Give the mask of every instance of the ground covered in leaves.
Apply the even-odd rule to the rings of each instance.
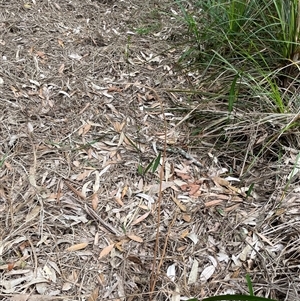
[[[191,73],[184,75],[174,69],[181,50],[174,46],[184,29],[179,19],[180,10],[173,2],[147,1],[27,1],[12,0],[0,2],[0,43],[1,47],[0,82],[0,234],[0,300],[185,300],[189,297],[204,297],[227,293],[248,293],[244,278],[247,272],[252,277],[256,295],[295,301],[299,295],[300,251],[299,189],[295,178],[287,184],[287,178],[297,158],[297,150],[288,149],[279,166],[276,162],[258,162],[266,168],[249,175],[247,180],[240,182],[234,171],[244,169],[243,161],[237,166],[234,157],[214,149],[214,145],[192,135],[193,125],[188,123],[188,112],[198,107],[197,100],[191,101],[187,94],[175,92],[188,87],[197,80],[197,74]],[[257,185],[250,195],[245,194],[251,182]]]

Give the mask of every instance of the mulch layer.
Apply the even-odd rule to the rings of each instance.
[[[294,301],[299,298],[300,244],[299,191],[296,186],[291,192],[284,194],[275,189],[279,176],[270,169],[270,176],[259,175],[261,186],[268,187],[268,194],[260,190],[247,196],[247,188],[235,178],[228,178],[229,168],[218,159],[218,154],[211,145],[199,143],[197,149],[188,147],[192,129],[184,119],[188,111],[195,107],[184,93],[173,92],[187,87],[198,78],[196,74],[183,75],[174,69],[181,50],[173,47],[183,25],[177,17],[181,12],[174,2],[146,1],[27,1],[11,0],[0,3],[0,228],[0,300],[79,300],[186,300],[192,297],[202,298],[219,294],[248,293],[245,275],[250,274],[256,295]],[[289,160],[296,159],[296,153],[291,149]],[[184,110],[176,111],[181,106]]]

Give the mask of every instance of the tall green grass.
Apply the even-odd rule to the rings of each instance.
[[[195,2],[176,0],[188,29],[189,37],[188,47],[181,57],[181,64],[191,70],[199,70],[202,74],[204,81],[223,80],[219,93],[228,93],[228,108],[232,111],[233,101],[237,104],[237,94],[234,98],[232,92],[225,88],[231,87],[236,84],[238,73],[243,75],[240,79],[240,92],[245,92],[249,96],[253,95],[264,102],[267,97],[271,105],[261,105],[264,109],[279,113],[291,112],[291,107],[297,110],[299,105],[292,106],[288,100],[290,93],[281,93],[290,85],[294,85],[294,77],[298,70],[298,58],[300,51],[299,37],[300,25],[300,7],[299,0],[232,0],[224,1],[220,0],[200,1]],[[192,8],[188,10],[186,6],[187,2]]]
[[[199,109],[190,116],[198,133],[202,133],[202,137],[210,138],[209,143],[213,143],[216,148],[224,151],[224,146],[228,148],[232,155],[237,155],[249,168],[241,171],[240,176],[246,175],[256,161],[269,153],[273,156],[272,161],[276,160],[276,155],[282,145],[293,147],[298,147],[298,130],[300,126],[298,115],[300,111],[300,97],[298,92],[300,88],[300,0],[209,0],[205,1],[181,0],[175,0],[180,12],[186,32],[185,47],[180,58],[179,63],[181,70],[197,74],[198,82],[194,82],[192,89],[197,91],[201,98]],[[250,148],[250,142],[254,127],[261,137],[267,133],[266,138],[261,139]],[[210,108],[215,108],[216,116]],[[294,136],[286,137],[293,132]],[[209,114],[204,114],[205,109]]]

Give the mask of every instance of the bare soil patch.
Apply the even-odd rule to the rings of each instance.
[[[282,189],[289,171],[274,172],[275,163],[250,176],[249,183],[240,183],[226,179],[226,173],[234,160],[226,156],[204,141],[192,139],[191,123],[181,122],[185,115],[178,108],[183,107],[185,111],[195,108],[186,95],[170,91],[176,88],[184,88],[197,79],[195,75],[184,76],[173,70],[180,51],[174,47],[174,39],[178,41],[180,22],[170,14],[179,9],[172,3],[129,1],[39,1],[26,2],[14,0],[0,2],[0,42],[1,48],[0,81],[0,167],[0,270],[0,295],[3,300],[148,300],[153,277],[157,280],[151,297],[156,300],[179,300],[189,297],[202,298],[214,294],[247,292],[244,276],[248,272],[253,280],[256,294],[286,300],[296,300],[299,295],[299,240],[299,192],[296,179],[291,193],[284,195]],[[163,150],[167,142],[166,155],[156,170],[142,172]],[[245,186],[255,180],[263,188],[247,198]],[[290,162],[296,157],[295,150],[289,150],[290,157],[283,158]],[[158,208],[160,189],[162,197]],[[158,250],[154,261],[155,245]]]

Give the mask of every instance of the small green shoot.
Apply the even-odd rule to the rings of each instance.
[[[140,153],[141,151],[139,147],[126,135],[125,136],[126,138],[133,147]]]
[[[247,286],[248,284],[249,294],[250,296],[254,296],[254,294],[252,282],[249,274],[247,274],[246,276]]]
[[[150,33],[151,31],[151,29],[146,27],[139,27],[141,28],[136,28],[135,32],[136,30],[136,34],[137,33],[140,35],[146,35]]]
[[[151,168],[151,172],[154,173],[155,173],[160,162],[161,157],[161,153],[159,153],[157,157],[152,160],[147,166],[145,169],[144,169],[142,165],[139,165],[138,168],[138,172],[139,174],[144,176]]]
[[[161,154],[161,152],[160,152],[154,161],[152,167],[152,172],[155,173],[157,169],[159,164],[160,164]]]
[[[5,161],[7,157],[7,155],[4,155],[0,161],[0,168],[3,166]]]
[[[254,186],[254,182],[253,184],[252,182],[249,188],[246,193],[246,198],[248,198],[251,194],[253,190]]]

